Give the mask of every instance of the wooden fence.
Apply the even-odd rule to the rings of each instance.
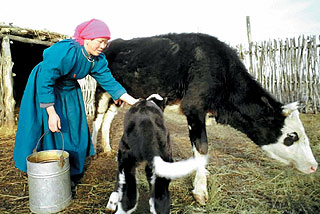
[[[86,113],[89,116],[93,116],[95,112],[95,93],[97,84],[95,79],[93,78],[89,75],[88,74],[85,78],[78,80],[78,82],[80,85],[82,91],[83,97]]]
[[[258,43],[254,43],[249,46],[248,50],[245,50],[242,45],[238,46],[237,49],[239,55],[250,72],[260,84],[277,98],[281,103],[288,103],[296,101],[299,101],[305,104],[305,107],[301,110],[306,113],[316,113],[320,111],[320,65],[319,61],[320,55],[320,36],[299,36],[301,37],[282,40],[272,40]]]

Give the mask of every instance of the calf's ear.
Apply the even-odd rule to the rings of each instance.
[[[160,107],[163,112],[168,102],[168,98],[166,97],[164,97],[162,101],[159,105],[161,105],[158,107]]]

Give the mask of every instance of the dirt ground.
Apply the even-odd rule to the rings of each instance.
[[[172,205],[172,213],[259,213],[256,209],[262,210],[260,213],[311,213],[319,210],[320,204],[316,205],[312,204],[312,208],[299,211],[300,199],[288,192],[288,189],[280,193],[276,191],[280,184],[272,183],[272,187],[263,185],[265,178],[272,182],[287,179],[294,175],[295,182],[301,182],[299,177],[295,177],[296,171],[289,167],[285,167],[273,162],[263,154],[261,150],[256,146],[243,134],[227,126],[222,126],[214,123],[207,125],[210,153],[210,160],[208,166],[209,175],[208,179],[210,199],[207,206],[201,206],[196,203],[191,195],[193,175],[171,182],[170,188]],[[77,186],[72,202],[62,213],[108,213],[105,208],[113,188],[117,167],[116,158],[117,145],[123,132],[122,121],[127,108],[123,108],[113,121],[111,139],[113,151],[108,154],[103,154],[98,144],[96,156],[87,158],[85,175]],[[14,163],[12,157],[14,145],[15,132],[1,128],[0,137],[0,213],[30,213],[29,206],[27,175],[14,168]],[[188,135],[187,123],[185,117],[167,109],[165,113],[167,124],[170,130],[174,159],[179,160],[192,156],[191,146]],[[141,166],[138,172],[140,197],[137,213],[149,213],[148,194],[148,186]],[[319,156],[319,146],[320,134],[314,127],[318,128],[320,123],[320,117],[316,115],[304,115],[305,130],[312,135],[313,146],[317,145],[316,150],[317,156]],[[301,192],[301,197],[309,197],[311,201],[320,202],[318,192]],[[309,179],[301,185],[309,185],[319,181],[319,172],[309,178],[304,175],[303,179]],[[281,198],[289,195],[292,199]],[[273,195],[278,195],[277,199],[273,200]],[[292,210],[287,212],[282,210]],[[91,124],[91,118],[88,123]]]

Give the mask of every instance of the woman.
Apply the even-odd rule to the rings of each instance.
[[[43,137],[43,141],[37,150],[62,149],[62,139],[60,133],[55,133],[61,131],[64,138],[64,148],[69,154],[71,178],[77,177],[83,173],[85,158],[90,155],[94,155],[94,150],[89,131],[81,89],[76,79],[82,79],[89,74],[111,95],[114,100],[121,100],[131,105],[138,101],[125,92],[126,91],[113,77],[108,67],[108,63],[102,51],[107,45],[110,35],[109,27],[103,22],[97,19],[93,19],[77,26],[74,36],[75,39],[69,39],[58,42],[45,50],[43,54],[43,61],[38,64],[32,71],[29,77],[25,91],[22,100],[20,109],[18,125],[15,142],[14,155],[15,166],[26,173],[26,158],[30,155],[40,137],[46,130],[50,129],[52,131]]]

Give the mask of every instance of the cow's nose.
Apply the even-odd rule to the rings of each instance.
[[[317,167],[318,166],[311,166],[310,169],[310,173],[314,173],[316,171]]]

